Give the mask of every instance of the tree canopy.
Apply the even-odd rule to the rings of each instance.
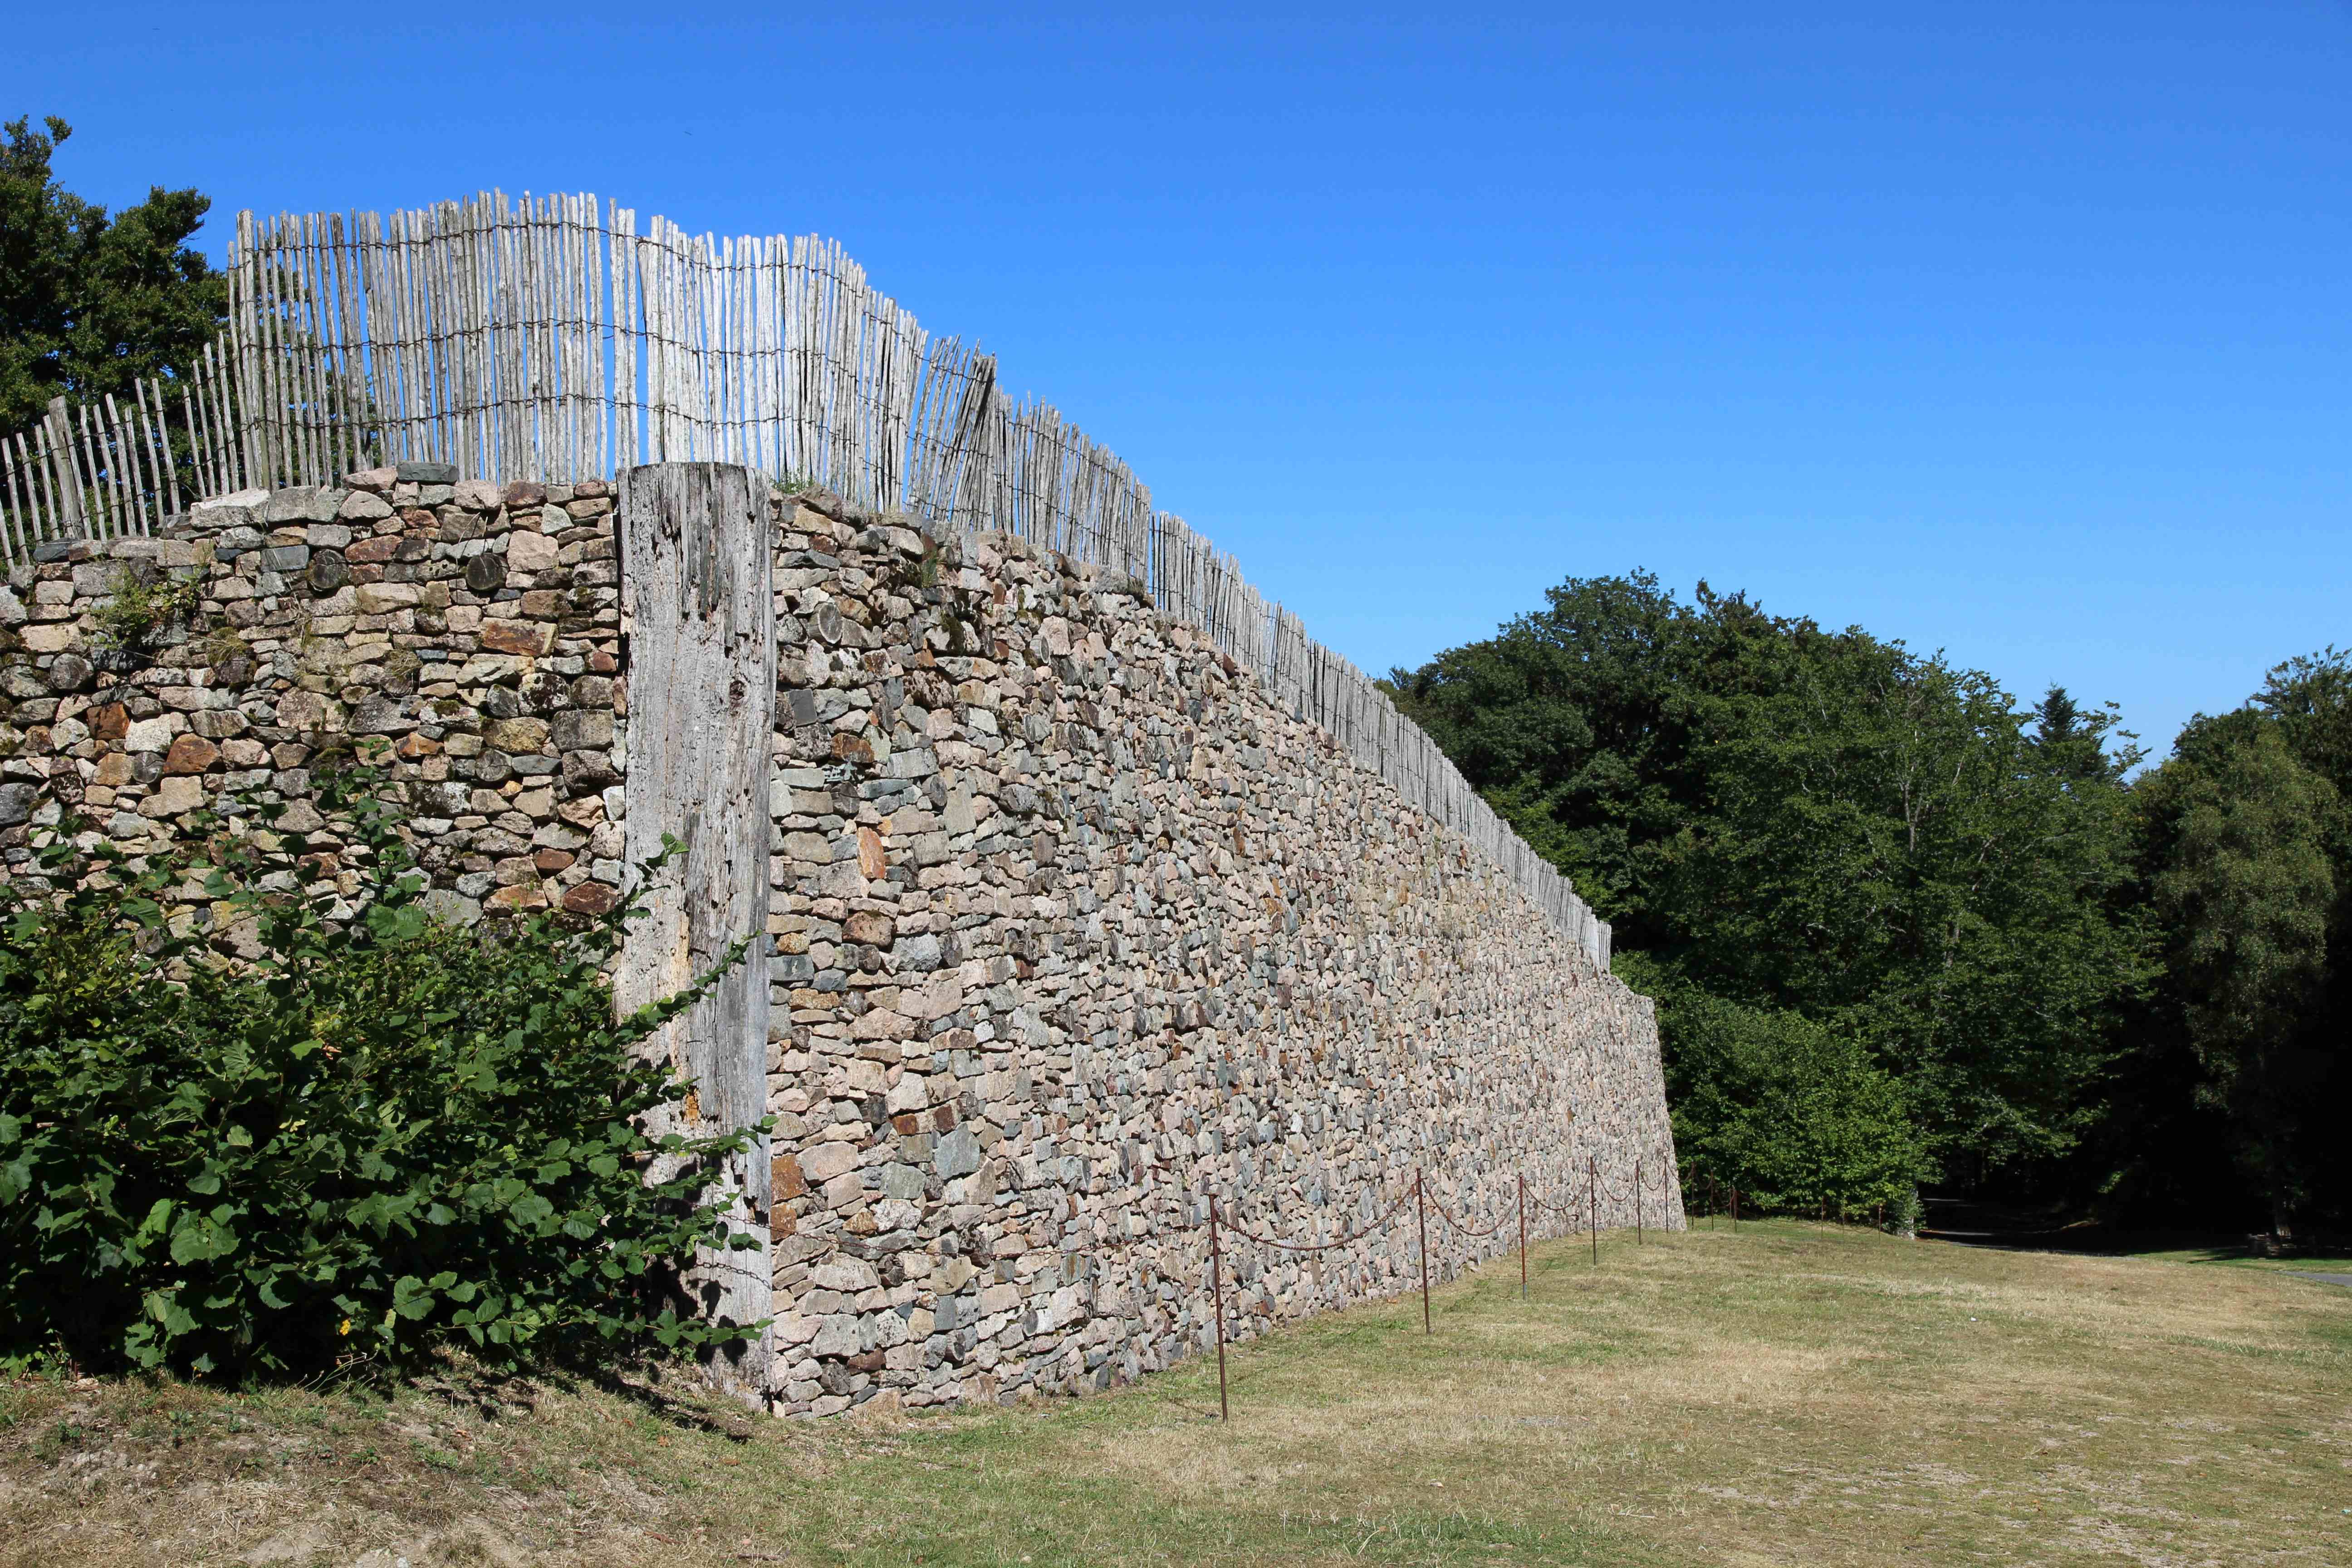
[[[2136,784],[2140,891],[2158,921],[2163,964],[2160,986],[2132,1028],[2122,1097],[2135,1136],[2113,1139],[2123,1175],[2193,1203],[2179,1171],[2178,1140],[2150,1134],[2201,1122],[2206,1134],[2221,1138],[2275,1232],[2287,1232],[2296,1213],[2341,1214],[2351,1163],[2341,1131],[2352,1100],[2344,1041],[2352,1011],[2352,975],[2343,959],[2352,934],[2352,826],[2345,805],[2352,786],[2352,658],[2336,649],[2281,663],[2245,706],[2218,716],[2198,715],[2181,731],[2171,757]]]
[[[1640,973],[1665,993],[1669,1049],[1711,1018],[1757,1038],[1814,1040],[1807,1030],[1680,1004],[1678,988],[1749,1010],[1783,1010],[1854,1047],[1888,1080],[1929,1162],[1968,1176],[2063,1153],[2078,1141],[2094,1110],[2089,1089],[2116,1048],[2114,1005],[2147,979],[2139,925],[2120,897],[2132,876],[2129,799],[2122,780],[2139,758],[2111,710],[2084,710],[2060,689],[2023,709],[1987,676],[1852,628],[1838,632],[1701,587],[1687,605],[1641,574],[1567,582],[1496,635],[1391,677],[1397,697],[1523,837],[1570,875]]]
[[[37,421],[50,400],[61,395],[80,403],[125,395],[135,378],[187,374],[226,316],[226,280],[187,241],[199,228],[211,204],[196,190],[152,187],[146,200],[114,214],[64,189],[54,176],[51,159],[72,132],[62,120],[48,116],[43,135],[25,117],[7,123],[0,158],[0,433],[19,430]]]

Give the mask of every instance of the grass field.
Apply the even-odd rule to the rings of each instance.
[[[2352,1290],[2262,1270],[2157,1260],[1985,1251],[1778,1222],[1667,1237],[1604,1237],[1598,1269],[1574,1242],[1538,1247],[1528,1301],[1509,1259],[1440,1292],[1431,1337],[1413,1301],[1365,1307],[1293,1328],[1235,1353],[1233,1422],[1216,1423],[1213,1360],[1089,1400],[969,1414],[811,1424],[756,1420],[662,1384],[615,1389],[448,1383],[383,1395],[284,1392],[236,1395],[135,1383],[23,1383],[0,1394],[0,1563],[68,1568],[86,1563],[589,1564],[1728,1563],[2352,1563]]]

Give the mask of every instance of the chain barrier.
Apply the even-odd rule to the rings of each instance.
[[[1431,1202],[1441,1218],[1466,1238],[1481,1238],[1494,1235],[1502,1228],[1507,1220],[1500,1220],[1482,1229],[1473,1227],[1447,1209],[1442,1201],[1433,1198]]]
[[[1213,1310],[1218,1360],[1220,1420],[1230,1419],[1226,1316],[1223,1299],[1224,1237],[1229,1234],[1249,1243],[1295,1255],[1314,1255],[1383,1237],[1381,1234],[1410,1201],[1415,1205],[1424,1334],[1433,1333],[1428,1269],[1427,1208],[1433,1205],[1441,1221],[1470,1241],[1497,1235],[1513,1217],[1509,1213],[1483,1228],[1475,1227],[1426,1193],[1425,1173],[1416,1167],[1411,1191],[1347,1234],[1320,1243],[1292,1242],[1257,1233],[1236,1222],[1213,1194],[1206,1194],[1206,1226],[1177,1222],[1171,1230],[1115,1240],[1090,1238],[1066,1254],[1098,1260],[1104,1254],[1126,1253],[1143,1247],[1166,1247],[1203,1228],[1207,1231]],[[1528,1295],[1528,1206],[1575,1218],[1573,1183],[1567,1190],[1568,1204],[1554,1204],[1530,1194],[1524,1173],[1517,1176],[1517,1205],[1522,1297]],[[1594,1157],[1588,1156],[1586,1215],[1591,1226],[1594,1262],[1598,1262],[1598,1199],[1602,1188]],[[1637,1158],[1635,1178],[1637,1234],[1640,1226],[1638,1195],[1643,1187]],[[1622,1201],[1614,1187],[1609,1188],[1612,1202]]]
[[[1259,1236],[1244,1229],[1229,1217],[1223,1222],[1226,1228],[1246,1239],[1257,1244],[1296,1253],[1315,1253],[1349,1245],[1365,1238],[1402,1209],[1406,1199],[1401,1198],[1385,1212],[1351,1235],[1321,1243],[1307,1244],[1291,1243]]]

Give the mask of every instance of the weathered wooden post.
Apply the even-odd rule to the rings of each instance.
[[[706,1136],[751,1126],[764,1115],[769,1003],[769,784],[775,687],[772,551],[763,483],[738,465],[668,462],[625,470],[620,491],[627,713],[624,876],[647,912],[632,925],[614,978],[616,1004],[625,1011],[679,991],[720,962],[736,941],[750,938],[750,952],[694,1009],[669,1023],[652,1043],[692,1089],[656,1129]],[[756,1248],[709,1250],[695,1263],[690,1282],[710,1317],[749,1324],[770,1317],[770,1154],[765,1139],[711,1174],[731,1206],[730,1227],[758,1241]],[[765,1344],[730,1346],[710,1363],[714,1383],[755,1403],[765,1396],[769,1357]],[[638,865],[660,853],[666,833],[685,847],[642,890]]]
[[[71,422],[67,399],[61,395],[48,401],[43,425],[54,462],[58,481],[52,538],[71,540],[89,537],[81,472],[76,461]]]

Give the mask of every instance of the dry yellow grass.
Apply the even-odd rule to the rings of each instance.
[[[2130,1259],[1973,1251],[1810,1226],[1774,1224],[1666,1237],[1605,1237],[1598,1271],[1572,1243],[1538,1247],[1533,1298],[1522,1304],[1508,1260],[1440,1292],[1433,1337],[1409,1301],[1366,1307],[1289,1330],[1236,1352],[1234,1422],[1217,1424],[1213,1363],[1105,1397],[988,1413],[815,1425],[761,1421],[661,1388],[441,1386],[383,1397],[278,1392],[241,1397],[140,1384],[25,1384],[0,1395],[0,1564],[65,1568],[93,1563],[1916,1563],[2347,1564],[2352,1550],[2352,1291],[2269,1272]]]

